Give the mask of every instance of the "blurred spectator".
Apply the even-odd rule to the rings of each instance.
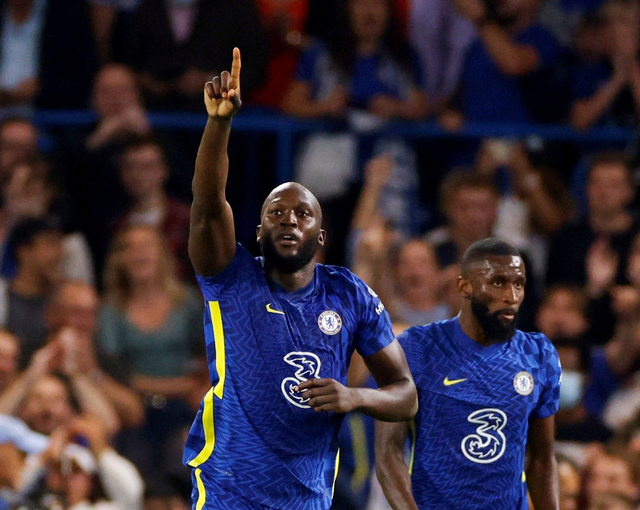
[[[12,229],[25,220],[46,220],[50,217],[54,221],[59,221],[60,229],[64,231],[62,240],[63,254],[61,271],[67,279],[79,279],[92,283],[95,278],[92,258],[86,238],[74,228],[68,209],[69,205],[68,198],[53,181],[49,164],[41,159],[22,163],[12,168],[2,188],[2,205],[0,209],[0,260],[2,261],[0,269],[2,276],[9,279],[16,275],[17,267],[17,259],[11,245]]]
[[[0,183],[4,183],[9,178],[11,170],[18,165],[34,159],[38,153],[38,134],[36,128],[31,121],[23,118],[15,117],[8,117],[0,123]]]
[[[19,373],[19,368],[18,364],[20,352],[20,345],[17,337],[6,331],[0,329],[0,395],[4,392],[17,377]]]
[[[576,71],[574,87],[574,100],[571,110],[571,124],[578,129],[585,129],[596,124],[612,124],[628,126],[636,126],[640,109],[640,62],[638,61],[640,40],[640,6],[632,0],[608,0],[598,17],[590,22],[590,26],[583,26],[581,30],[589,30],[593,40],[591,46],[594,50],[591,55],[586,55],[583,61]]]
[[[448,102],[457,89],[467,51],[476,36],[476,31],[472,22],[458,13],[452,2],[445,0],[410,0],[409,30],[410,40],[418,52],[424,72],[424,91],[436,110],[441,110]]]
[[[0,35],[2,42],[0,53],[0,105],[5,112],[30,112],[36,98],[41,106],[63,108],[84,106],[95,66],[95,52],[86,3],[72,0],[7,0],[0,14]]]
[[[108,64],[101,69],[97,75],[94,83],[92,105],[99,120],[94,132],[86,139],[86,145],[89,150],[95,151],[107,145],[125,140],[133,136],[139,137],[149,135],[151,130],[139,93],[135,75],[131,69],[121,64]]]
[[[45,319],[46,302],[57,284],[62,280],[61,262],[63,257],[62,236],[59,227],[54,222],[36,219],[23,221],[13,229],[9,248],[15,255],[17,266],[16,276],[10,281],[0,280],[0,321],[8,330],[19,338],[21,351],[20,364],[22,368],[26,367],[34,352],[44,344],[47,334]]]
[[[70,350],[71,361],[78,373],[85,375],[112,405],[124,427],[139,427],[144,419],[144,409],[139,395],[127,386],[128,381],[123,369],[112,359],[96,351],[94,344],[97,335],[99,299],[96,289],[92,286],[80,281],[69,281],[59,286],[52,295],[48,303],[46,314],[48,331],[55,336],[64,332],[64,338],[68,342],[64,347]]]
[[[110,437],[118,431],[119,423],[116,415],[110,404],[88,379],[79,374],[71,374],[67,376],[55,371],[63,365],[65,355],[62,340],[49,344],[38,352],[32,363],[10,387],[0,397],[0,414],[14,414],[19,418],[32,430],[46,436],[51,435],[58,427],[67,425],[76,416],[92,414],[101,420]]]
[[[636,499],[634,498],[616,494],[606,494],[596,495],[587,510],[637,510]]]
[[[202,327],[202,300],[176,278],[170,254],[163,244],[161,235],[152,227],[141,225],[126,226],[115,236],[105,269],[105,305],[100,316],[99,343],[100,349],[128,370],[131,387],[144,396],[146,405],[146,420],[138,435],[133,434],[125,452],[141,470],[150,487],[150,491],[156,494],[166,489],[159,478],[162,474],[156,467],[162,455],[163,445],[174,432],[191,423],[194,413],[188,403],[197,387],[192,372],[196,369],[204,346]]]
[[[155,108],[201,111],[204,83],[222,71],[229,68],[233,47],[238,46],[243,53],[242,94],[248,93],[261,82],[267,64],[268,46],[253,0],[236,0],[232,4],[213,0],[142,0],[133,18],[129,52],[132,66],[136,69],[149,106]],[[211,34],[215,34],[215,44],[212,44]]]
[[[252,104],[258,104],[275,108],[279,108],[293,78],[300,51],[306,48],[310,42],[309,37],[305,35],[305,29],[309,8],[309,0],[257,0],[256,5],[269,39],[269,57],[264,82],[248,96],[247,101]]]
[[[564,282],[580,285],[589,284],[588,289],[590,297],[596,298],[603,294],[612,277],[619,282],[625,282],[624,270],[631,243],[638,229],[637,223],[628,208],[633,199],[635,191],[631,173],[624,155],[613,153],[602,153],[593,158],[589,170],[587,184],[588,211],[586,216],[563,227],[551,237],[546,280],[548,284]]]
[[[28,457],[23,474],[24,483],[21,491],[29,502],[27,509],[94,510],[142,510],[144,485],[137,471],[133,465],[110,448],[102,423],[94,418],[78,417],[60,427],[52,434],[47,448],[41,455]]]
[[[89,0],[91,22],[98,52],[100,59],[103,64],[114,60],[118,61],[123,48],[121,47],[122,41],[126,36],[129,27],[131,15],[140,3],[140,0]]]
[[[491,3],[480,0],[456,0],[454,4],[460,13],[475,24],[478,37],[469,48],[461,76],[462,98],[462,113],[466,119],[476,121],[499,121],[528,122],[548,108],[554,98],[545,95],[545,75],[555,63],[559,48],[551,33],[537,23],[536,19],[541,4],[540,0],[500,0]],[[546,104],[541,102],[541,96],[545,97]]]
[[[119,179],[119,160],[122,149],[133,138],[150,136],[151,132],[135,74],[129,67],[117,64],[110,64],[103,67],[96,77],[93,88],[91,104],[98,121],[90,127],[90,132],[73,133],[62,152],[63,160],[59,165],[65,168],[69,192],[76,200],[80,225],[91,247],[96,267],[100,273],[111,236],[114,221],[128,206],[128,198]]]
[[[177,263],[177,274],[182,280],[192,281],[195,276],[188,255],[188,236],[190,225],[190,204],[169,197],[163,188],[169,176],[168,162],[162,147],[159,143],[150,139],[133,141],[124,147],[120,159],[120,177],[123,187],[131,199],[131,207],[116,221],[121,226],[138,224],[150,226],[159,230]]]
[[[462,170],[457,170],[449,173],[442,181],[440,188],[440,208],[446,219],[446,224],[428,233],[426,238],[434,247],[440,268],[444,268],[458,263],[463,254],[469,246],[478,240],[492,236],[496,223],[499,199],[499,194],[496,186],[489,177]],[[452,274],[452,278],[458,278],[458,269]]]
[[[499,139],[488,139],[483,142],[477,155],[475,172],[489,176],[502,190],[494,233],[498,237],[506,240],[528,253],[533,264],[528,271],[528,278],[544,279],[547,250],[546,238],[561,227],[570,217],[572,211],[570,197],[565,185],[556,173],[549,170],[536,168],[531,162],[523,144],[515,141]]]
[[[602,497],[610,495],[618,497],[628,498],[634,502],[638,497],[638,475],[636,463],[626,452],[616,451],[611,449],[595,453],[590,459],[585,469],[583,485],[585,499],[583,508],[592,508],[590,505]]]
[[[412,54],[398,27],[390,0],[348,0],[339,18],[334,36],[325,44],[318,41],[301,55],[296,77],[283,102],[283,108],[286,113],[300,117],[333,117],[346,115],[348,107],[365,110],[385,119],[392,118],[416,119],[424,117],[428,110],[426,99],[420,88],[421,74],[418,63],[411,58]]]
[[[586,354],[591,346],[586,336],[590,326],[587,314],[588,299],[583,290],[579,286],[558,284],[548,289],[539,307],[536,322],[537,329],[553,341],[557,339],[569,339],[574,341],[583,349],[581,353]]]
[[[581,476],[578,467],[568,458],[563,456],[557,455],[557,462],[560,510],[579,510],[579,501],[581,485]]]

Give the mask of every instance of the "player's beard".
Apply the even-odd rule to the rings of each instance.
[[[261,252],[266,264],[280,272],[286,274],[292,274],[306,266],[314,257],[320,246],[319,242],[317,237],[313,237],[304,242],[299,243],[297,254],[285,257],[278,252],[271,236],[263,236],[261,247]]]
[[[517,311],[513,320],[505,324],[500,320],[499,315],[501,310],[491,313],[486,305],[477,300],[473,296],[471,299],[471,308],[487,339],[494,342],[503,342],[508,340],[515,334],[518,318]]]

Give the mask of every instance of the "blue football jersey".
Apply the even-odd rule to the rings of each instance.
[[[528,510],[524,465],[529,418],[548,418],[557,412],[561,371],[557,351],[544,335],[518,332],[509,341],[484,347],[464,334],[457,318],[408,329],[398,339],[403,347],[418,390],[419,406],[413,431],[412,486],[414,497],[420,509]]]
[[[222,273],[213,277],[197,277],[206,303],[204,322],[208,363],[212,388],[205,396],[193,424],[185,447],[184,462],[195,469],[200,484],[212,492],[232,492],[265,506],[286,510],[324,510],[330,507],[337,465],[338,435],[343,415],[330,412],[315,412],[294,388],[300,383],[311,378],[332,378],[345,384],[349,362],[354,349],[364,356],[372,355],[393,342],[390,318],[379,299],[371,289],[347,269],[317,264],[312,281],[304,288],[290,293],[267,279],[261,259],[253,257],[239,244],[234,259]]]

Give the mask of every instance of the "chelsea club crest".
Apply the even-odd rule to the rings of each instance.
[[[340,332],[342,325],[342,320],[338,313],[328,310],[321,313],[318,319],[318,325],[320,330],[324,333],[328,335],[334,335]]]
[[[514,376],[513,384],[515,389],[517,393],[521,395],[526,396],[532,393],[534,386],[534,381],[533,376],[529,373],[525,371],[521,371]]]

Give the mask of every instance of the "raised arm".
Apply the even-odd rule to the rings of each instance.
[[[410,429],[409,422],[398,422],[394,423],[382,422],[376,422],[375,443],[376,474],[386,498],[393,510],[417,510],[418,508],[412,494],[410,472],[404,460],[404,446]]]
[[[208,115],[208,119],[197,154],[194,177],[192,183],[193,200],[191,210],[191,218],[189,240],[189,256],[196,272],[202,276],[213,276],[224,270],[233,259],[236,243],[232,209],[226,200],[225,191],[229,165],[227,149],[232,117],[241,106],[240,93],[240,80],[241,58],[239,49],[234,47],[231,73],[225,71],[205,84],[204,99]]]

